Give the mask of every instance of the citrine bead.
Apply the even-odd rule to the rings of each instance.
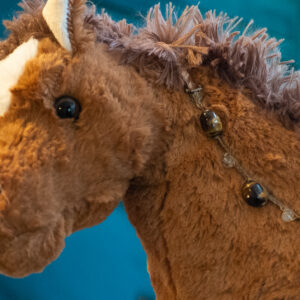
[[[247,204],[254,207],[259,207],[264,206],[267,202],[268,198],[268,194],[264,187],[263,187],[258,183],[253,181],[249,181],[247,182],[246,182],[242,189],[242,195]]]
[[[236,161],[234,157],[229,153],[225,153],[223,159],[223,161],[224,165],[228,168],[232,168],[236,165]]]
[[[201,115],[200,120],[202,128],[206,134],[210,137],[214,138],[218,136],[222,135],[223,131],[223,125],[221,120],[219,116],[213,111],[209,110],[205,110]]]
[[[285,208],[282,214],[282,220],[287,223],[293,222],[294,221],[298,219],[297,215],[296,214],[292,209],[286,208]]]

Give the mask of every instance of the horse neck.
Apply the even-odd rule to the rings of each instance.
[[[240,190],[244,181],[234,169],[226,169],[222,162],[222,150],[202,133],[199,123],[200,112],[190,103],[188,96],[181,92],[168,92],[157,88],[156,93],[166,107],[165,117],[169,120],[170,126],[164,152],[152,158],[151,164],[139,178],[134,179],[125,197],[124,202],[129,218],[136,229],[148,256],[148,267],[158,299],[205,299],[220,293],[226,296],[257,295],[258,291],[262,294],[280,289],[288,295],[292,295],[289,286],[273,285],[276,280],[280,282],[292,274],[284,265],[300,264],[300,257],[296,255],[300,243],[294,239],[300,232],[299,223],[285,224],[280,220],[280,212],[275,206],[269,205],[260,209],[249,208],[241,199]],[[222,81],[209,69],[203,68],[194,73],[194,80],[204,85],[205,100],[209,106],[219,113],[225,122],[225,138],[232,148],[236,157],[250,173],[255,174],[275,195],[300,212],[300,204],[297,200],[300,190],[299,180],[300,158],[299,131],[287,129],[272,115],[253,103],[247,95],[247,91],[242,92],[232,88]],[[281,240],[274,251],[274,242],[279,236]],[[274,272],[276,267],[276,272],[271,281],[267,280]],[[271,256],[274,260],[273,264],[268,263]],[[242,279],[247,277],[248,283]]]
[[[176,197],[181,204],[180,205],[184,206],[189,203],[190,199],[186,200],[186,187],[190,186],[190,180],[193,176],[194,163],[199,159],[199,151],[202,138],[198,126],[198,122],[199,112],[189,100],[188,96],[182,91],[169,91],[161,87],[153,87],[155,95],[163,109],[163,116],[165,124],[165,129],[159,138],[160,146],[156,150],[143,171],[138,177],[133,179],[124,199],[124,204],[130,220],[135,227],[145,249],[147,253],[152,283],[156,291],[156,295],[162,299],[175,299],[176,287],[173,281],[170,263],[168,260],[168,247],[165,235],[168,235],[168,230],[163,229],[164,219],[163,212],[165,211],[174,222],[172,213],[175,217],[178,210],[175,206],[170,210],[165,210],[165,204],[177,193]],[[177,184],[180,184],[181,194],[177,189]],[[195,175],[195,181],[200,179]]]

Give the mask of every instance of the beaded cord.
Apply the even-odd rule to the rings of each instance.
[[[183,70],[182,73],[182,77],[185,82],[187,87],[186,92],[189,95],[192,102],[202,113],[200,119],[202,128],[206,133],[207,136],[215,140],[224,153],[223,160],[224,166],[228,168],[235,168],[238,173],[242,176],[245,181],[245,183],[242,189],[242,195],[244,199],[250,206],[257,207],[261,207],[270,202],[279,207],[282,212],[281,219],[287,223],[300,220],[300,216],[292,209],[285,205],[283,201],[275,197],[266,187],[261,184],[243,168],[242,164],[235,158],[230,148],[225,141],[223,137],[223,130],[222,121],[216,113],[206,107],[202,101],[203,99],[203,89],[201,86],[196,88],[187,71]]]

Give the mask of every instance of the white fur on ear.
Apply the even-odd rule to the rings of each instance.
[[[9,55],[4,59],[0,61],[0,116],[3,116],[8,109],[10,105],[11,101],[11,94],[10,89],[16,85],[20,77],[24,72],[25,66],[28,61],[32,59],[37,56],[38,50],[38,40],[31,38],[30,40],[22,44],[18,47]]]
[[[72,48],[69,35],[68,26],[69,2],[69,0],[48,0],[43,10],[43,16],[50,29],[62,47],[71,52],[72,52]]]

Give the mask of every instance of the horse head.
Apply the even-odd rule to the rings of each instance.
[[[126,87],[126,81],[135,80],[130,73],[121,70],[124,80],[114,70],[116,64],[108,57],[104,55],[100,44],[96,42],[95,32],[85,20],[87,8],[84,1],[50,1],[44,6],[43,1],[24,2],[25,12],[14,22],[5,24],[12,33],[0,46],[1,52],[0,73],[2,83],[0,105],[0,182],[1,186],[0,245],[0,272],[12,276],[21,277],[31,273],[40,271],[60,254],[64,246],[64,238],[76,230],[99,223],[116,207],[127,189],[130,181],[143,165],[147,157],[147,147],[151,130],[139,108],[126,109],[120,99],[126,97],[134,104],[137,96]],[[143,82],[139,87],[143,90]]]

